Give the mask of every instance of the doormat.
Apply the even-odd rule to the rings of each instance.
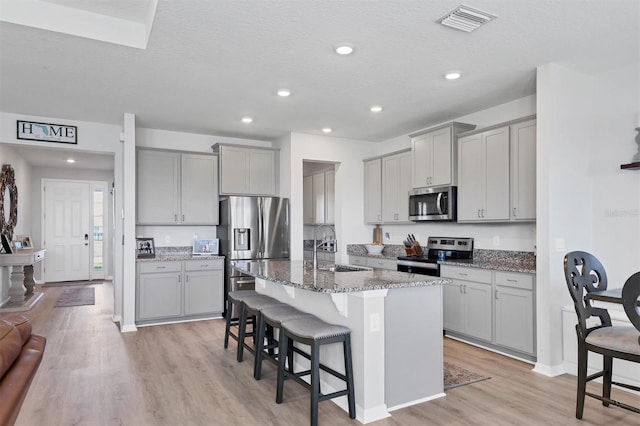
[[[63,307],[87,305],[95,305],[95,288],[91,287],[83,288],[82,286],[77,288],[72,288],[63,290],[58,299],[56,303],[55,307]]]
[[[449,363],[445,361],[444,364],[444,390],[450,389],[461,386],[485,380],[490,379],[490,377],[481,375]]]
[[[73,286],[96,285],[103,284],[103,280],[94,280],[92,281],[65,281],[59,282],[43,283],[42,286],[45,287],[52,287]]]

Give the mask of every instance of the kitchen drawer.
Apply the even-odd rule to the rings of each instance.
[[[527,274],[504,272],[496,272],[495,277],[495,281],[496,285],[518,288],[526,290],[533,290],[533,275]]]
[[[366,257],[358,256],[349,256],[349,264],[353,265],[362,266],[368,266],[367,263],[367,259]]]
[[[185,271],[211,270],[219,269],[223,269],[224,265],[223,259],[207,259],[205,258],[201,260],[191,260],[185,261]]]
[[[464,267],[460,267],[445,265],[441,265],[441,277],[470,281],[491,284],[492,282],[492,271],[483,269]]]
[[[165,262],[138,262],[138,269],[140,273],[145,273],[168,272],[181,272],[181,261],[169,261]]]
[[[367,266],[391,270],[397,270],[397,259],[392,259],[376,258],[368,257],[367,260]]]

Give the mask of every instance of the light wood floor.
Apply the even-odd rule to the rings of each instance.
[[[243,363],[236,363],[234,350],[223,350],[224,323],[218,320],[140,328],[137,332],[121,334],[112,320],[112,285],[96,285],[96,304],[92,306],[54,308],[55,302],[63,287],[44,288],[45,296],[27,315],[33,323],[35,333],[45,335],[48,340],[44,358],[17,420],[17,425],[305,425],[309,423],[308,392],[295,383],[287,382],[283,404],[275,404],[275,369],[270,363],[265,363],[263,380],[253,380],[251,357]],[[583,421],[575,420],[575,377],[567,375],[551,379],[532,372],[530,365],[445,338],[445,359],[480,374],[492,376],[489,380],[449,390],[446,397],[393,412],[391,417],[371,424],[376,426],[405,425],[640,425],[640,416],[615,407],[605,408],[597,401],[588,397]],[[319,424],[336,426],[360,424],[331,402],[320,403]],[[615,396],[628,403],[640,404],[640,397],[614,389]]]

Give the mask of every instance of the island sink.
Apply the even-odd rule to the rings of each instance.
[[[367,271],[371,271],[371,268],[362,267],[347,265],[332,264],[332,265],[319,266],[317,270],[321,270],[333,272],[348,272]]]

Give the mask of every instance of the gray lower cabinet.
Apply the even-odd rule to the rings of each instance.
[[[441,277],[451,279],[452,283],[443,286],[443,321],[444,329],[447,333],[463,339],[468,338],[475,343],[484,344],[488,347],[535,361],[535,318],[534,275],[521,273],[496,271],[446,265],[441,265]]]
[[[136,322],[141,325],[152,323],[171,322],[222,315],[223,307],[223,277],[224,259],[204,259],[202,260],[139,262],[137,266]]]
[[[445,285],[443,289],[444,310],[444,328],[480,339],[487,340],[492,340],[492,275],[491,271],[476,269],[452,267],[441,273],[442,277],[452,278],[452,283]]]
[[[495,272],[495,343],[507,347],[528,353],[534,353],[534,317],[533,276],[526,274],[499,272]]]

